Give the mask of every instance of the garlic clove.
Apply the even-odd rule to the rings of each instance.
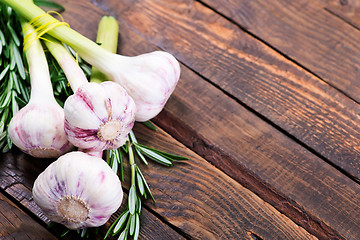
[[[65,116],[65,131],[70,142],[76,146],[91,151],[101,151],[107,149],[114,149],[118,148],[124,144],[127,136],[134,125],[136,108],[134,101],[120,85],[116,83],[107,81],[102,83],[88,83],[81,85],[75,93],[67,99],[64,106]]]
[[[71,152],[62,156],[57,160],[51,164],[39,175],[34,184],[33,191],[33,196],[36,203],[50,220],[64,225],[70,229],[80,229],[88,227],[96,227],[105,224],[113,213],[120,207],[123,196],[123,192],[121,187],[121,183],[118,177],[102,159],[80,152]]]
[[[73,145],[68,140],[64,131],[64,111],[57,103],[52,101],[41,103],[37,102],[35,103],[30,100],[29,104],[16,113],[11,120],[8,129],[9,135],[13,143],[22,151],[32,156],[40,158],[56,158],[72,149]]]

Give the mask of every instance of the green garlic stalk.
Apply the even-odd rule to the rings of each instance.
[[[118,41],[119,29],[118,24],[114,17],[110,16],[104,16],[99,23],[97,36],[96,41],[97,44],[100,44],[101,47],[113,53],[117,53],[117,45]],[[92,67],[90,82],[95,82],[99,83],[108,80],[107,76],[98,69],[94,67]]]
[[[59,21],[47,14],[41,9],[28,0],[24,1],[16,0],[0,0],[10,6],[17,12],[29,21],[37,19],[33,24],[37,27],[49,26],[48,33],[73,48],[83,59],[103,72],[112,80],[122,85],[134,100],[137,106],[136,121],[144,122],[156,116],[163,108],[171,94],[174,90],[180,76],[180,66],[176,59],[169,53],[160,51],[156,51],[133,57],[124,56],[112,53],[108,51],[69,27],[61,25],[51,28],[51,24],[57,24]]]

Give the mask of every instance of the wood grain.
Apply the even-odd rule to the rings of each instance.
[[[141,239],[182,239],[183,237],[167,226],[161,221],[148,212],[145,208],[150,208],[193,239],[217,239],[221,238],[228,239],[246,239],[250,233],[265,239],[317,239],[295,224],[289,219],[254,194],[240,185],[210,164],[180,144],[159,129],[156,133],[137,125],[137,135],[140,141],[147,143],[150,139],[153,145],[164,150],[173,151],[190,157],[191,161],[185,164],[180,164],[170,169],[152,163],[147,169],[141,166],[156,199],[155,205],[150,202],[146,202],[142,215],[142,226],[140,235]],[[32,200],[31,186],[37,175],[50,163],[46,160],[35,159],[15,151],[2,156],[2,161],[0,167],[0,182],[3,176],[12,176],[13,180],[9,186],[5,187],[5,191],[48,224],[50,222]],[[125,207],[124,203],[121,208],[104,227],[100,228],[99,235],[96,239],[101,239],[110,225]],[[59,235],[65,229],[59,228],[50,229]],[[74,233],[66,238],[77,237]],[[29,173],[29,165],[33,171]],[[123,185],[128,189],[127,182]],[[126,179],[130,179],[127,174]]]
[[[229,100],[224,94],[187,69],[183,68],[183,75],[178,87],[163,113],[163,118],[159,117],[158,122],[163,124],[172,134],[205,157],[228,174],[249,187],[279,209],[285,212],[300,225],[324,238],[337,239],[339,230],[341,236],[356,237],[359,231],[356,216],[359,208],[356,197],[359,190],[359,186],[312,154],[284,136],[272,127],[260,120],[233,100]],[[149,44],[131,31],[128,27],[135,28],[128,23],[125,13],[119,17],[121,38],[119,51],[127,55],[133,55],[153,50]],[[311,85],[304,92],[310,91],[311,87],[315,87],[316,97],[325,95],[326,100],[335,98],[341,105],[351,103],[326,85],[305,73],[300,69],[295,68],[297,74],[292,79],[299,79]],[[86,26],[97,25],[90,20],[86,23],[72,18],[70,12],[66,19],[81,32],[91,37],[96,35]],[[273,65],[275,73],[285,74],[295,70],[293,66],[275,54],[277,60]],[[165,31],[162,42],[153,38],[149,39],[164,48],[172,45],[164,40],[167,36]],[[115,9],[116,7],[104,2],[98,2],[98,6],[104,9]],[[182,30],[176,29],[179,33],[176,43],[180,44],[189,38],[183,39]],[[158,31],[154,24],[151,32],[159,37]],[[139,21],[145,20],[140,13],[134,14]],[[276,64],[290,71],[279,70]],[[327,176],[326,180],[319,178],[319,174]],[[184,57],[183,53],[177,53],[177,57]],[[325,86],[329,94],[320,89]],[[261,44],[257,44],[260,50],[264,49]],[[68,1],[69,7],[76,3]],[[191,51],[184,46],[182,51]],[[221,19],[217,19],[218,24],[223,23]],[[246,45],[256,44],[249,41]],[[314,105],[310,102],[306,107]]]
[[[249,239],[249,235],[253,234],[262,239],[314,239],[316,238],[305,231],[256,195],[238,183],[172,138],[159,128],[156,132],[150,130],[143,126],[137,126],[134,131],[140,142],[165,151],[179,154],[189,157],[189,161],[175,164],[173,168],[166,168],[160,165],[151,163],[149,167],[141,166],[144,175],[153,191],[156,202],[153,206],[148,203],[151,208],[172,224],[183,231],[194,239]],[[128,173],[126,179],[130,179]]]
[[[323,4],[319,4],[318,1],[309,1],[305,0],[295,1],[282,0],[270,1],[263,0],[255,1],[231,1],[205,0],[204,2],[230,18],[247,30],[312,72],[318,75],[325,81],[340,89],[354,99],[359,102],[359,98],[360,86],[357,80],[359,76],[359,53],[358,40],[360,37],[360,32],[356,29],[332,14],[322,8]],[[344,4],[348,0],[342,1],[335,1]]]
[[[356,175],[359,168],[357,161],[358,131],[359,120],[357,114],[359,110],[357,104],[350,100],[317,78],[296,66],[270,49],[241,32],[238,28],[195,2],[191,6],[182,2],[144,1],[147,5],[140,10],[140,4],[121,5],[126,3],[103,1],[96,4],[116,16],[122,24],[121,31],[122,38],[120,52],[131,55],[152,50],[146,44],[128,30],[126,25],[139,32],[147,39],[159,46],[172,52],[186,64],[232,93],[236,92],[240,99],[291,133],[323,155]],[[357,216],[359,212],[358,200],[359,186],[317,157],[261,120],[257,116],[240,106],[236,100],[230,100],[220,91],[184,67],[181,81],[165,110],[157,120],[165,129],[231,176],[248,187],[289,216],[300,225],[324,238],[338,238],[337,233],[346,238],[355,239],[359,238],[359,233]],[[212,19],[215,28],[208,30],[205,26],[208,19]],[[215,29],[226,33],[233,38],[214,35]],[[202,43],[206,43],[210,50],[206,51]],[[221,52],[217,46],[224,46]],[[84,28],[80,28],[84,32],[88,31]],[[349,136],[348,140],[342,137]]]
[[[178,149],[184,152],[193,159],[191,163],[172,168],[171,171],[166,171],[164,167],[152,169],[148,168],[153,174],[151,182],[152,186],[155,186],[154,195],[158,199],[155,206],[147,205],[157,211],[168,221],[195,239],[220,239],[218,238],[241,239],[248,238],[252,235],[272,239],[315,239],[315,237],[308,233],[302,228],[293,223],[291,220],[235,181],[206,161],[175,141],[163,132],[159,131],[156,138],[165,137],[162,141],[171,144],[171,149]],[[88,16],[83,9],[77,7],[78,13],[75,19],[79,20],[81,14]],[[164,189],[154,184],[162,184],[167,183]],[[86,26],[92,26],[91,24],[87,25],[82,21]],[[65,19],[68,16],[64,14]],[[159,176],[166,177],[163,179]],[[160,170],[164,172],[159,173]]]
[[[12,152],[0,156],[2,160],[0,164],[0,181],[4,184],[0,187],[3,189],[9,194],[46,224],[50,223],[49,219],[44,214],[34,201],[31,192],[32,186],[36,178],[53,160],[36,159],[19,152],[14,149]],[[157,236],[160,238],[164,236],[164,239],[183,239],[183,237],[170,228],[147,210],[144,208],[141,218],[143,224],[141,228],[140,235],[141,239],[152,239]],[[124,203],[123,206],[112,216],[108,223],[99,229],[99,234],[96,239],[102,239],[106,233],[107,230],[110,226],[120,214],[125,207]],[[58,227],[49,229],[59,236],[63,232],[64,228]],[[79,237],[74,233],[67,237],[67,239],[72,239],[72,237]],[[124,202],[126,204],[127,195],[125,192]],[[111,237],[108,239],[117,239],[116,235],[115,237]]]
[[[131,1],[131,3],[114,1],[102,1],[97,4],[104,9],[111,9],[110,14],[118,16],[121,21],[135,29],[156,45],[172,53],[185,64],[241,102],[255,111],[330,161],[360,181],[360,162],[356,160],[360,152],[360,130],[359,105],[332,87],[305,71],[260,42],[241,31],[238,27],[195,1],[191,6],[191,10],[183,1]]]
[[[325,9],[337,16],[341,19],[355,27],[355,28],[360,29],[360,2],[356,0],[322,0],[324,1]]]
[[[45,239],[47,240],[58,239],[48,231],[42,226],[36,222],[28,215],[11,202],[7,197],[0,193],[0,239],[15,239],[13,240],[22,239],[34,239]]]
[[[37,177],[53,160],[36,159],[19,152],[15,149],[9,153],[0,155],[1,160],[0,163],[0,182],[2,183],[1,188],[41,220],[46,225],[50,223],[49,219],[44,214],[41,209],[37,206],[32,197],[31,191],[33,183]],[[141,226],[140,235],[141,239],[158,239],[184,239],[182,236],[168,226],[147,210],[143,208],[141,219],[143,225]],[[122,206],[103,227],[99,228],[99,235],[91,235],[93,239],[103,239],[107,231],[110,226],[125,208],[125,204],[122,205]],[[52,232],[57,236],[61,235],[65,229],[64,227],[56,226],[49,229]],[[65,239],[75,239],[79,237],[75,232],[71,232]],[[113,237],[109,237],[108,239],[117,239],[118,235]],[[126,204],[127,195],[125,192],[124,202]],[[42,235],[37,236],[42,237]]]

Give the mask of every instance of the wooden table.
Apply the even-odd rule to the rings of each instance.
[[[273,239],[360,239],[360,33],[360,0],[354,0],[215,0],[71,0],[59,1],[67,9],[62,15],[69,25],[94,40],[98,22],[103,15],[113,15],[120,23],[119,53],[132,56],[159,49],[172,53],[181,63],[181,77],[176,90],[161,113],[153,121],[160,129],[155,132],[136,123],[135,130],[140,143],[189,157],[189,161],[167,168],[154,163],[141,167],[157,202],[144,201],[140,239],[248,239],[252,240]],[[42,160],[29,157],[15,150],[0,156],[0,239],[55,239],[62,233],[60,228],[45,228],[49,221],[33,201],[31,193],[32,184],[37,176],[53,160]],[[107,229],[120,213],[121,208],[99,232],[93,239],[102,239]],[[76,235],[69,234],[66,239],[77,239]],[[124,189],[128,192],[129,182],[125,180]]]

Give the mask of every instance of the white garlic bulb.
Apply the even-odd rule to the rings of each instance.
[[[92,156],[82,152],[71,152],[62,156],[57,160],[51,164],[39,175],[34,184],[33,191],[33,198],[36,203],[50,220],[64,225],[70,229],[81,229],[89,227],[96,227],[105,224],[113,213],[120,207],[123,196],[123,192],[121,187],[121,183],[118,177],[112,170],[105,161],[100,158]]]
[[[13,116],[10,122],[8,129],[9,135],[13,143],[24,152],[32,156],[40,158],[56,158],[69,151],[74,147],[68,140],[64,131],[64,111],[56,102],[47,100],[41,102],[35,101],[33,97],[28,104]]]
[[[35,157],[42,158],[55,158],[69,151],[73,147],[66,137],[64,130],[64,111],[55,100],[52,87],[46,58],[42,47],[40,41],[36,39],[36,31],[30,25],[26,25],[26,23],[22,22],[23,29],[26,26],[27,31],[24,31],[24,36],[29,36],[28,42],[31,43],[25,51],[27,60],[29,65],[29,71],[31,83],[31,94],[29,103],[13,116],[8,128],[9,135],[13,143],[21,150]]]
[[[74,59],[60,42],[53,38],[47,37],[50,41],[45,41],[46,46],[56,59],[63,70],[69,82],[74,94],[67,99],[64,104],[65,118],[65,132],[70,142],[77,147],[84,149],[90,152],[100,152],[107,149],[115,149],[121,147],[125,142],[127,136],[134,124],[135,120],[136,106],[133,100],[127,93],[125,89],[118,84],[110,81],[99,83],[88,82],[84,73]]]
[[[134,125],[136,108],[134,101],[120,85],[113,82],[107,81],[102,83],[89,83],[81,85],[76,92],[65,101],[64,109],[65,113],[65,131],[70,142],[80,148],[87,149],[91,151],[101,151],[107,149],[115,149],[121,147],[125,142],[128,134]]]
[[[102,69],[112,80],[118,83],[125,88],[128,93],[135,101],[137,108],[136,116],[135,117],[136,121],[143,122],[151,119],[161,112],[168,99],[173,92],[176,86],[180,76],[180,66],[177,60],[169,53],[161,51],[156,51],[132,57],[127,57],[115,54],[108,56],[108,62]]]

